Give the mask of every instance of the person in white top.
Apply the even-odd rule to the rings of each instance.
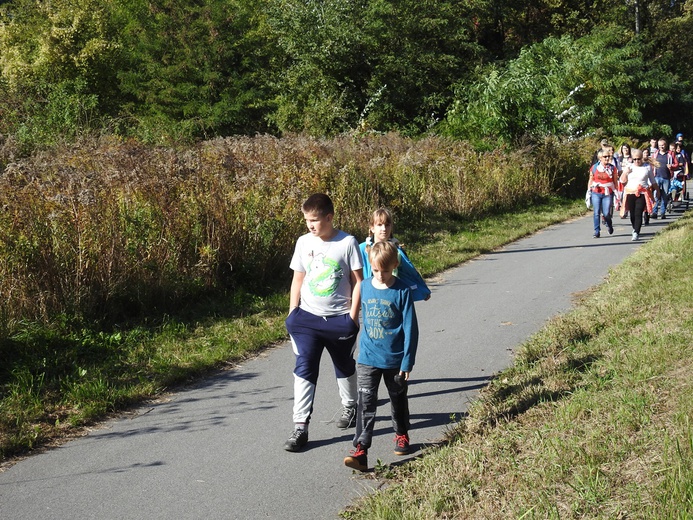
[[[632,240],[635,241],[639,239],[643,217],[643,213],[647,207],[648,212],[652,212],[653,202],[652,195],[649,189],[653,189],[658,192],[659,188],[653,174],[652,169],[648,166],[643,164],[643,155],[641,150],[637,149],[633,149],[631,153],[633,162],[624,166],[620,181],[624,184],[625,208],[630,214],[630,220],[633,228],[632,235]]]
[[[357,239],[334,226],[334,204],[327,194],[317,193],[310,196],[301,207],[308,232],[297,239],[290,265],[293,275],[290,293],[289,314],[285,322],[296,358],[294,373],[294,404],[293,411],[294,431],[284,445],[286,451],[299,452],[308,443],[308,426],[312,411],[322,352],[326,349],[332,358],[343,408],[341,418],[337,420],[337,427],[343,429],[353,427],[356,421],[357,391],[356,363],[353,355],[359,330],[360,286],[362,280],[363,262]]]

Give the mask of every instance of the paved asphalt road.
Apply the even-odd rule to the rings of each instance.
[[[308,445],[302,453],[288,453],[281,448],[291,432],[293,355],[289,345],[267,351],[259,357],[119,419],[105,423],[86,436],[21,461],[0,474],[0,520],[67,519],[332,519],[356,498],[379,484],[372,474],[360,475],[343,466],[342,459],[348,453],[353,430],[339,431],[334,423],[341,409],[329,356],[324,355]],[[417,450],[440,439],[450,417],[463,415],[469,403],[491,376],[511,364],[513,349],[542,327],[547,319],[570,308],[574,295],[600,282],[610,270],[672,220],[656,220],[643,229],[642,242],[631,242],[629,221],[616,219],[615,235],[592,239],[591,216],[554,226],[443,274],[432,284],[433,298],[416,306],[421,330],[419,350],[410,388],[411,438]],[[389,406],[381,389],[379,416],[369,462],[393,463],[411,458],[394,456]]]

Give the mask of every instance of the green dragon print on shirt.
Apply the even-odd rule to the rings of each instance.
[[[344,275],[344,272],[337,261],[331,259],[326,257],[322,254],[318,254],[313,258],[308,267],[307,279],[310,290],[313,295],[324,297],[333,295]]]

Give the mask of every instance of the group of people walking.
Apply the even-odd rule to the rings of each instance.
[[[367,456],[374,430],[379,386],[382,379],[389,394],[396,454],[405,455],[410,452],[408,390],[408,381],[415,362],[419,333],[414,301],[430,299],[431,292],[393,235],[392,215],[385,207],[374,211],[370,222],[368,239],[360,245],[354,237],[335,227],[333,203],[328,195],[319,192],[308,198],[301,207],[308,231],[297,240],[290,266],[293,271],[289,312],[286,322],[296,360],[294,374],[293,432],[284,445],[285,451],[298,452],[308,443],[308,428],[312,412],[321,355],[325,349],[332,358],[343,411],[336,427],[343,429],[355,427],[352,453],[343,460],[346,466],[362,471],[368,470]],[[354,358],[357,336],[359,340],[358,360]],[[359,314],[363,320],[362,331],[359,322]]]
[[[605,225],[609,234],[613,234],[613,212],[617,210],[622,218],[630,217],[632,228],[632,240],[637,241],[640,236],[642,225],[648,225],[651,217],[665,219],[670,204],[686,195],[686,181],[689,175],[690,157],[684,147],[683,134],[679,133],[670,145],[665,138],[651,139],[649,147],[640,148],[632,148],[626,142],[621,146],[619,152],[614,153],[614,148],[605,138],[601,143],[601,147],[595,154],[590,168],[586,201],[594,209],[593,218],[594,238],[600,238],[602,225]]]
[[[290,264],[293,274],[288,315],[286,322],[296,360],[294,371],[293,431],[283,448],[292,452],[301,451],[308,442],[308,428],[312,412],[321,357],[324,349],[331,355],[343,409],[337,423],[338,429],[357,428],[352,442],[354,450],[343,460],[346,466],[362,471],[368,470],[367,456],[375,426],[379,384],[383,381],[390,399],[396,455],[405,455],[410,452],[408,390],[408,381],[415,362],[419,332],[414,302],[429,299],[431,292],[393,235],[392,213],[382,207],[372,214],[367,240],[360,244],[354,237],[334,226],[334,205],[327,194],[318,193],[308,197],[301,208],[308,231],[297,240]],[[589,174],[587,199],[593,208],[594,238],[600,238],[602,223],[610,235],[614,232],[612,210],[618,210],[622,218],[629,216],[632,226],[632,240],[638,240],[643,222],[647,225],[650,218],[666,218],[667,204],[673,188],[687,180],[690,160],[683,147],[683,134],[678,134],[671,148],[666,139],[652,140],[649,148],[639,149],[623,144],[617,154],[605,139],[595,155]],[[359,349],[358,358],[354,359],[357,337]],[[674,189],[674,197],[686,191]]]

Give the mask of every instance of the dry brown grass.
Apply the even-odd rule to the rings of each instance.
[[[300,136],[277,138],[265,136],[218,139],[184,149],[152,148],[111,138],[80,143],[64,149],[40,152],[28,159],[15,160],[4,147],[1,163],[6,164],[0,183],[0,330],[9,331],[18,320],[49,320],[59,314],[117,319],[158,309],[161,313],[204,291],[245,286],[260,287],[282,278],[295,238],[302,232],[299,204],[311,193],[324,190],[334,198],[339,226],[361,238],[365,235],[368,216],[375,206],[391,206],[400,222],[415,223],[432,215],[446,214],[467,217],[506,209],[548,196],[579,161],[572,150],[548,143],[542,147],[540,168],[535,165],[531,150],[475,153],[467,144],[433,137],[415,141],[390,134],[318,140]]]

